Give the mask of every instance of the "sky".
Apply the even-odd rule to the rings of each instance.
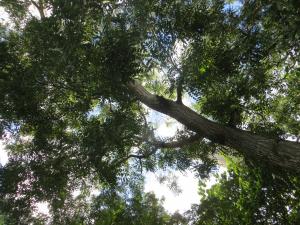
[[[145,173],[145,185],[144,192],[154,192],[159,199],[164,198],[163,205],[166,210],[171,213],[178,211],[182,213],[190,208],[192,204],[200,204],[200,197],[198,194],[198,184],[199,180],[195,176],[194,172],[187,172],[183,173],[176,171],[157,171],[156,173],[150,172]],[[157,128],[156,135],[163,137],[169,137],[175,134],[176,130],[180,128],[179,124],[173,120],[156,112],[149,113],[152,118],[152,122],[158,122],[159,124]],[[163,175],[175,178],[179,188],[182,189],[180,193],[171,190],[169,187],[170,186],[168,182],[160,183],[158,178]],[[5,145],[4,145],[3,141],[0,141],[0,163],[3,165],[7,164],[8,158],[7,152],[4,149]],[[48,212],[47,203],[39,203],[38,205],[39,211],[43,213]],[[208,187],[217,182],[213,175],[207,182]],[[225,167],[220,167],[220,172],[225,172]]]
[[[178,193],[171,190],[166,183],[161,184],[158,179],[158,173],[147,173],[146,176],[145,188],[145,192],[154,192],[157,198],[164,199],[163,204],[164,208],[170,213],[178,212],[182,213],[190,209],[192,204],[200,204],[201,199],[198,193],[198,184],[199,180],[195,176],[194,172],[188,172],[182,173],[177,171],[173,173],[177,178],[177,183],[182,192]],[[215,176],[211,176],[209,180],[206,183],[208,189],[217,182]],[[220,167],[220,173],[225,171],[225,167]]]
[[[188,171],[183,173],[181,172],[169,170],[170,171],[165,171],[147,172],[145,175],[145,183],[144,192],[154,192],[157,198],[164,199],[163,204],[164,208],[170,213],[178,211],[182,213],[190,209],[191,205],[200,203],[200,197],[198,194],[198,184],[199,180],[195,176],[194,172]],[[160,137],[165,138],[174,136],[177,130],[183,128],[180,124],[173,119],[160,113],[151,110],[147,119],[157,127],[155,135]],[[170,183],[172,180],[168,182],[160,183],[158,178],[164,175],[175,179],[181,192],[177,192],[170,189]],[[0,141],[0,162],[3,166],[8,161],[8,157],[7,153],[4,149],[5,145],[4,145],[3,141]],[[48,213],[47,203],[43,202],[38,204],[39,212],[44,213]],[[208,188],[216,182],[215,176],[211,176],[207,183]],[[186,105],[191,106],[191,101],[186,97],[182,99]],[[221,166],[220,168],[220,172],[224,172],[225,168]]]
[[[190,208],[192,204],[200,204],[200,197],[198,194],[198,184],[199,180],[195,176],[194,172],[187,172],[183,173],[176,171],[170,171],[173,173],[167,173],[167,176],[171,176],[175,178],[179,187],[182,191],[180,193],[173,191],[168,187],[168,183],[159,183],[159,175],[165,174],[166,175],[164,171],[158,171],[155,173],[149,172],[145,174],[145,192],[154,192],[159,199],[164,198],[163,205],[168,212],[173,213],[177,211],[182,213]],[[150,111],[148,118],[149,122],[152,122],[156,127],[156,135],[162,137],[172,137],[176,133],[177,129],[183,128],[182,126],[174,120],[155,111]],[[4,141],[0,141],[0,161],[1,165],[5,165],[8,160],[8,153],[4,150],[5,146],[3,142]],[[43,213],[47,213],[48,211],[46,202],[38,203],[38,211]],[[4,22],[7,21],[8,16],[0,6],[0,22]],[[208,188],[217,181],[213,176],[207,181]],[[185,97],[182,102],[189,107],[191,104],[191,99]],[[221,172],[225,171],[225,167],[221,167],[220,170]]]
[[[1,165],[5,165],[6,164],[8,160],[8,156],[6,151],[4,149],[5,145],[4,145],[3,141],[0,141],[0,163]]]
[[[4,150],[4,146],[3,141],[0,140],[0,164],[3,165],[6,163],[7,163],[8,159],[8,155],[7,154]],[[6,22],[8,17],[7,13],[3,10],[4,9],[0,7],[0,23],[2,22]]]
[[[189,171],[182,173],[178,171],[171,171],[172,173],[165,174],[164,171],[157,171],[155,174],[150,172],[146,174],[145,185],[145,191],[148,192],[153,191],[158,198],[164,198],[163,206],[168,212],[173,213],[178,211],[182,213],[187,210],[189,210],[192,204],[200,204],[200,197],[198,194],[198,179],[193,172]],[[177,130],[183,128],[181,124],[169,117],[160,113],[149,109],[149,115],[147,119],[149,123],[150,121],[156,128],[155,135],[162,138],[166,138],[174,136]],[[181,193],[177,193],[173,191],[168,187],[168,183],[160,183],[158,178],[161,175],[173,176],[177,178],[177,183],[180,189],[181,189]],[[183,103],[188,106],[191,107],[193,100],[187,96],[183,96]],[[206,183],[208,188],[216,183],[216,178],[212,175]],[[223,173],[226,169],[225,169],[224,165],[219,167],[219,173]]]

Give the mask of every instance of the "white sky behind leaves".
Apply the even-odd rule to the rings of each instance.
[[[181,190],[180,194],[173,191],[168,187],[168,183],[159,183],[159,175],[165,171],[158,171],[155,173],[150,172],[146,173],[145,186],[145,191],[148,192],[153,191],[158,198],[164,198],[163,206],[168,212],[173,213],[177,211],[181,213],[187,210],[189,210],[192,204],[200,204],[200,197],[198,194],[198,184],[199,180],[195,177],[195,173],[190,171],[183,173],[176,171],[171,171],[176,178],[177,176],[176,182]],[[153,123],[155,127],[157,127],[155,134],[159,137],[166,138],[174,136],[177,130],[182,128],[182,125],[173,119],[158,112],[151,110],[149,116],[148,115],[149,122]],[[210,179],[207,182],[207,188],[211,187],[212,185],[216,183],[216,178],[212,175]],[[191,102],[188,97],[184,97],[183,100],[184,104],[191,107]],[[219,173],[225,172],[225,168],[221,166]]]
[[[182,213],[190,208],[192,204],[200,204],[200,197],[198,194],[198,180],[193,172],[187,172],[183,173],[176,171],[172,171],[173,176],[177,177],[176,181],[181,191],[180,193],[171,190],[167,182],[160,183],[158,178],[158,174],[165,173],[162,171],[157,171],[157,173],[147,172],[145,182],[145,191],[148,192],[153,191],[158,198],[164,198],[163,205],[168,212],[173,213],[177,211]],[[156,135],[162,137],[173,137],[177,130],[182,128],[182,126],[174,120],[157,112],[151,110],[148,118],[156,127]],[[0,162],[3,167],[8,161],[8,153],[4,150],[5,146],[3,142],[4,141],[0,141]],[[39,213],[49,214],[48,206],[48,202],[41,202],[37,204]],[[8,14],[0,6],[0,22],[4,23],[8,22]],[[213,175],[207,182],[208,187],[216,183],[216,179]],[[185,105],[190,106],[191,102],[189,98],[185,97],[183,101]],[[221,167],[219,172],[224,172],[226,168]],[[180,47],[177,53],[181,53]],[[32,13],[36,14],[35,12]]]

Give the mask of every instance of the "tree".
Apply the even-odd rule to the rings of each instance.
[[[129,179],[130,171],[149,170],[171,166],[181,170],[196,169],[200,176],[207,176],[214,163],[210,156],[219,152],[242,156],[256,165],[264,164],[275,173],[299,174],[300,154],[300,144],[287,138],[299,138],[299,17],[299,2],[292,0],[271,2],[266,0],[246,1],[235,7],[224,1],[168,1],[105,1],[91,0],[73,1],[45,0],[36,1],[22,0],[2,0],[1,4],[11,16],[12,28],[1,26],[0,57],[0,121],[4,136],[9,136],[11,141],[9,146],[10,160],[1,170],[1,193],[4,201],[11,203],[21,215],[29,214],[36,201],[65,201],[67,194],[79,187],[81,182],[117,184],[120,179]],[[165,140],[155,136],[154,128],[147,120],[147,111],[143,104],[175,119],[186,127],[173,138]],[[182,104],[183,95],[189,95],[194,103],[193,109]],[[30,10],[29,6],[35,7],[37,14]]]
[[[205,191],[205,185],[201,184],[200,189],[203,197],[200,205],[194,205],[192,210],[190,210],[188,214],[192,221],[191,224],[203,225],[224,224],[232,225],[269,224],[298,224],[300,219],[299,214],[299,178],[288,180],[282,180],[282,178],[271,173],[267,170],[259,168],[249,168],[242,161],[230,161],[228,168],[228,172],[223,174],[219,178],[219,182],[210,189]]]
[[[63,193],[60,195],[64,195],[64,202],[54,200],[50,209],[49,216],[41,213],[31,214],[23,214],[21,218],[16,211],[16,215],[7,214],[3,224],[27,224],[31,223],[36,224],[64,224],[77,225],[88,224],[107,225],[111,224],[122,225],[133,225],[137,224],[162,225],[175,224],[176,221],[184,221],[179,214],[169,215],[164,209],[162,205],[162,200],[158,200],[153,193],[144,193],[142,190],[143,183],[138,180],[133,179],[135,182],[126,183],[112,188],[108,186],[102,186],[98,194],[92,194],[87,184],[82,186],[81,190],[78,195],[75,196],[71,193]],[[13,209],[9,212],[12,213]]]

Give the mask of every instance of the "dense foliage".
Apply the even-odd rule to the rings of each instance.
[[[240,149],[231,148],[232,141],[209,135],[203,137],[190,127],[190,122],[172,138],[166,139],[157,137],[154,126],[147,117],[150,110],[143,106],[144,101],[132,89],[132,83],[139,83],[155,94],[162,108],[168,106],[167,99],[176,100],[177,107],[182,106],[182,96],[187,96],[196,112],[219,126],[244,134],[244,130],[261,137],[269,138],[272,152],[276,155],[276,145],[289,138],[299,141],[300,83],[299,51],[300,45],[300,3],[296,0],[275,1],[261,0],[238,1],[212,0],[151,0],[147,1],[57,0],[0,0],[0,4],[10,15],[10,23],[0,25],[0,128],[2,140],[6,141],[10,161],[0,168],[0,210],[7,224],[43,223],[43,217],[34,216],[37,202],[49,202],[50,220],[53,224],[185,224],[188,219],[179,214],[171,216],[165,212],[157,199],[151,194],[141,193],[142,170],[153,171],[170,167],[179,170],[194,170],[200,178],[207,178],[216,163],[212,156],[221,153],[231,156],[241,157],[248,163],[229,170],[194,212],[199,220],[193,222],[203,224],[296,224],[299,196],[298,174],[289,166],[281,168],[276,160],[259,161],[263,158]],[[101,193],[90,202],[88,192],[96,188]],[[289,149],[285,152],[297,156],[299,146]],[[71,195],[79,189],[82,193],[75,200]],[[286,160],[294,161],[290,155],[286,155]],[[296,165],[300,165],[300,160],[295,158]],[[135,183],[134,189],[129,183]]]
[[[300,220],[299,213],[299,186],[300,188],[299,178],[284,179],[271,173],[268,170],[260,168],[259,169],[247,166],[242,162],[236,162],[232,161],[228,164],[228,171],[220,176],[218,183],[208,190],[205,189],[205,184],[201,184],[200,188],[200,192],[203,197],[200,205],[194,205],[188,214],[193,224],[204,225],[222,224],[226,225],[274,224],[285,224],[287,225],[298,224]]]

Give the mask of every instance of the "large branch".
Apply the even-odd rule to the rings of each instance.
[[[200,134],[196,134],[194,135],[189,137],[185,137],[178,139],[180,140],[174,141],[165,142],[163,141],[156,141],[152,144],[156,147],[159,148],[180,148],[186,146],[202,139],[203,138]]]
[[[269,165],[276,166],[293,171],[300,172],[300,144],[295,142],[269,138],[254,134],[250,132],[239,129],[228,127],[209,120],[195,112],[186,106],[150,93],[142,86],[136,82],[132,81],[128,85],[129,88],[139,101],[140,101],[152,109],[167,115],[175,119],[184,125],[189,129],[214,142],[237,150],[245,156],[253,159],[257,162],[262,161],[267,162]]]

